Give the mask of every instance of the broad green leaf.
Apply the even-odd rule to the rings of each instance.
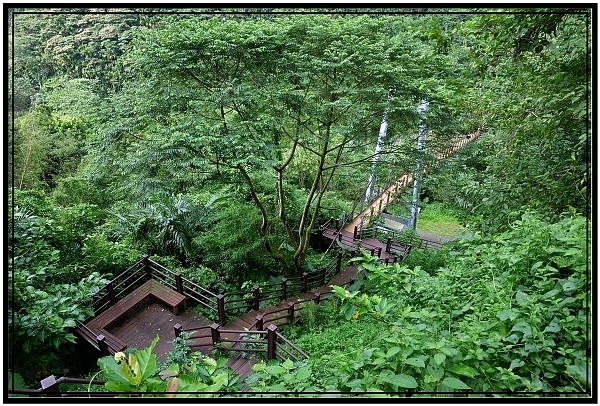
[[[525,362],[523,360],[519,359],[513,359],[508,369],[512,371],[515,368],[523,367],[521,366],[525,365]]]
[[[517,313],[515,311],[511,310],[502,310],[497,313],[497,317],[502,321],[505,321],[509,319],[512,320],[517,316]]]
[[[440,351],[450,357],[456,356],[459,355],[459,351],[457,349],[449,347],[444,346],[439,349]]]
[[[543,295],[541,297],[542,300],[550,298],[556,296],[560,291],[557,289],[553,289],[547,292]]]
[[[357,318],[358,313],[357,311],[357,307],[348,303],[347,302],[347,306],[343,309],[344,311],[344,316],[346,320],[349,320],[353,318]]]
[[[426,369],[427,372],[438,380],[442,378],[444,375],[445,371],[443,367],[439,366],[433,362],[429,362]]]
[[[591,379],[591,372],[588,377],[586,369],[586,364],[584,360],[579,360],[574,364],[568,365],[566,369],[567,374],[576,379],[580,384],[588,386],[590,385],[589,379]]]
[[[563,255],[570,256],[577,256],[581,255],[582,251],[578,248],[572,248],[574,247],[567,249],[563,254]]]
[[[294,365],[293,366],[293,361],[289,360],[291,359],[287,359],[280,365],[287,370],[288,370],[292,369]]]
[[[472,388],[470,387],[462,381],[460,379],[452,377],[446,377],[442,382],[442,384],[452,389],[463,390],[467,390]]]
[[[516,294],[515,298],[517,302],[518,303],[522,305],[527,304],[529,301],[529,296],[527,293],[520,291],[519,290]]]
[[[286,369],[279,365],[271,365],[266,367],[266,372],[271,375],[277,375],[286,373],[287,371]]]
[[[98,359],[97,363],[106,378],[107,382],[111,382],[115,384],[119,384],[130,385],[128,380],[120,371],[122,366],[118,364],[112,356],[106,356]]]
[[[311,371],[310,367],[306,366],[303,366],[297,370],[295,374],[295,378],[300,381],[304,381],[308,379],[311,375]]]
[[[141,376],[140,381],[144,381],[158,372],[157,356],[153,351],[159,339],[159,336],[156,336],[153,340],[149,347],[147,347],[141,350],[136,350],[132,353],[136,356],[137,361],[139,364],[139,371],[141,372]]]
[[[418,388],[418,383],[412,376],[404,374],[392,375],[393,374],[380,375],[380,379],[395,386],[403,388]]]
[[[117,381],[108,380],[107,378],[107,382],[105,384],[105,388],[110,391],[113,392],[135,392],[139,390],[134,386],[128,383],[116,382]]]
[[[402,350],[400,349],[402,348],[395,346],[390,348],[389,348],[386,355],[387,358],[393,357],[395,355]]]
[[[419,368],[425,368],[425,364],[423,359],[420,357],[412,357],[405,360],[404,363],[410,365],[415,366]]]
[[[447,370],[455,374],[460,375],[466,376],[472,378],[478,375],[477,371],[471,367],[466,365],[455,365],[451,367],[448,367]]]
[[[525,338],[526,337],[530,337],[532,334],[532,330],[530,325],[524,321],[520,321],[514,325],[511,331],[515,331],[522,332]]]
[[[288,391],[288,387],[287,389],[284,385],[277,383],[273,385],[267,388],[269,389],[266,389],[270,392],[284,392]]]
[[[344,299],[347,297],[348,297],[348,291],[342,287],[340,286],[334,285],[330,285],[330,286],[332,289],[335,296],[343,300]]]
[[[554,318],[544,330],[544,332],[559,332],[561,329],[560,324],[560,320],[556,318]]]
[[[446,358],[446,354],[442,353],[436,353],[434,356],[434,361],[435,361],[437,365],[441,365],[444,362]]]

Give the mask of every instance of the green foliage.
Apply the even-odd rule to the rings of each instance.
[[[393,308],[386,298],[382,298],[376,295],[370,296],[365,294],[361,294],[357,291],[350,292],[339,286],[332,285],[333,293],[341,302],[340,309],[340,313],[344,316],[346,320],[355,320],[359,318],[361,314],[370,313],[385,318]]]
[[[154,339],[149,347],[142,349],[132,349],[116,353],[113,357],[109,356],[100,358],[97,362],[107,381],[105,387],[112,392],[139,392],[146,393],[150,396],[187,397],[200,395],[204,392],[210,392],[203,396],[215,397],[214,392],[223,392],[234,391],[238,389],[236,385],[237,377],[233,376],[230,369],[223,367],[223,363],[196,352],[191,352],[187,344],[188,336],[183,335],[173,341],[173,350],[168,354],[163,366],[159,366],[156,355],[153,350],[159,340],[158,336]]]
[[[213,204],[224,198],[215,195],[211,196],[206,203],[201,204],[194,196],[155,194],[140,202],[111,212],[115,217],[113,232],[120,238],[131,238],[135,241],[142,251],[152,254],[176,256],[180,261],[185,263],[189,258],[197,255],[198,248],[194,243],[194,237],[204,225],[205,220],[213,208]]]
[[[75,337],[71,330],[76,325],[75,321],[82,321],[94,314],[89,299],[103,287],[106,282],[96,271],[75,284],[52,284],[36,288],[32,281],[44,279],[43,271],[39,270],[34,274],[22,272],[9,277],[9,281],[14,284],[14,291],[11,290],[11,295],[15,295],[14,319],[9,320],[10,324],[14,326],[19,348],[26,354],[36,353],[44,350],[57,350],[62,345],[69,342],[74,343]]]
[[[98,365],[107,379],[105,386],[108,390],[118,392],[164,392],[166,388],[166,383],[159,379],[158,374],[159,370],[157,362],[157,357],[153,350],[159,340],[157,336],[152,342],[150,346],[142,350],[134,349],[127,354],[119,352],[112,356],[103,357],[98,360]]]
[[[202,264],[212,269],[218,269],[220,274],[227,277],[232,277],[240,282],[249,278],[248,272],[257,269],[263,272],[272,268],[273,264],[264,251],[264,243],[258,232],[260,217],[254,208],[249,204],[230,201],[220,206],[220,210],[209,214],[205,230],[193,239],[201,251]]]
[[[272,361],[268,363],[261,361],[255,364],[252,368],[254,372],[244,381],[253,388],[253,391],[262,392],[289,392],[299,394],[304,391],[309,392],[321,391],[321,387],[316,385],[311,366],[304,361],[298,361],[294,362],[288,359],[283,362],[276,362]]]
[[[478,154],[481,170],[477,171],[458,168],[453,179],[448,179],[447,188],[479,217],[478,228],[488,232],[503,231],[527,207],[558,218],[570,206],[585,214],[589,208],[589,181],[590,145],[589,124],[586,112],[586,96],[589,73],[585,67],[589,65],[589,45],[586,41],[586,13],[573,14],[527,13],[518,14],[482,15],[465,23],[464,31],[482,69],[481,85],[468,103],[485,118],[490,130]],[[508,93],[503,90],[508,88],[515,89]]]
[[[588,370],[591,341],[587,321],[590,286],[586,275],[590,252],[586,237],[586,220],[579,215],[565,216],[557,223],[551,223],[531,213],[526,213],[507,231],[492,238],[476,237],[462,241],[439,259],[445,259],[444,266],[431,274],[405,264],[382,265],[366,255],[355,260],[364,276],[360,291],[349,292],[334,286],[335,295],[341,298],[340,309],[350,303],[357,309],[362,305],[372,308],[372,298],[379,296],[393,305],[389,310],[391,316],[384,321],[371,311],[353,321],[341,312],[341,318],[327,321],[328,329],[308,332],[294,341],[312,355],[307,364],[318,377],[318,385],[323,390],[346,391],[434,392],[516,392],[526,394],[542,392],[589,392]]]

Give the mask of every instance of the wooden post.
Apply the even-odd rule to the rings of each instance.
[[[389,261],[389,257],[385,258],[385,262],[384,260],[385,265],[388,265]]]
[[[377,211],[381,212],[382,208],[382,199],[379,199],[379,210]]]
[[[115,304],[117,302],[114,290],[112,281],[108,281],[105,286],[108,293],[109,299],[111,304]]]
[[[261,331],[265,330],[264,329],[264,326],[263,321],[264,315],[260,313],[255,316],[256,324],[256,330]]]
[[[226,320],[225,303],[225,297],[223,294],[219,294],[215,297],[217,297],[217,307],[219,322],[220,323],[224,326]]]
[[[101,334],[98,334],[96,338],[99,348],[101,352],[108,353],[108,347],[106,341],[105,336]]]
[[[260,289],[259,285],[254,285],[253,291],[252,294],[252,309],[258,311],[260,306]]]
[[[177,338],[179,337],[181,333],[182,325],[180,323],[176,323],[174,327],[174,329],[175,337]]]
[[[175,283],[176,289],[179,293],[183,293],[183,286],[181,274],[182,273],[178,272],[176,273],[175,274]]]
[[[370,252],[371,257],[372,256],[375,256],[375,250],[373,247]]]
[[[295,302],[288,302],[288,322],[289,324],[293,324],[294,320],[295,304]]]
[[[378,250],[377,257],[380,258],[381,258],[382,248],[383,247],[379,247]]]
[[[386,244],[385,252],[388,253],[390,253],[391,247],[392,239],[388,237]]]
[[[152,279],[151,270],[149,262],[149,255],[145,254],[144,254],[142,258],[142,262],[144,270],[145,270],[146,274],[148,280]]]
[[[46,393],[50,392],[53,393],[58,392],[58,384],[57,380],[54,375],[50,375],[40,381],[41,389],[41,391]]]
[[[343,232],[339,231],[338,236],[339,241],[341,242],[342,240],[342,233]]]
[[[283,277],[281,281],[280,292],[280,296],[279,298],[281,302],[287,298],[287,278]]]
[[[342,256],[344,255],[340,252],[341,253],[338,253],[336,261],[336,274],[340,272],[341,268]]]
[[[326,276],[326,268],[322,268],[320,272],[319,286],[324,286],[326,281],[325,282]]]
[[[358,235],[358,226],[355,226],[354,229],[353,235],[353,239],[357,239]]]
[[[220,342],[220,338],[219,325],[220,324],[214,323],[210,325],[211,333],[212,344],[215,345],[215,344]]]
[[[302,273],[301,286],[301,292],[304,293],[307,291],[308,283],[308,273],[304,272]]]
[[[315,296],[313,300],[316,303],[314,304],[319,304],[321,300],[321,292],[317,292],[319,291],[315,292],[314,296]]]
[[[276,334],[277,328],[274,324],[270,324],[267,328],[267,358],[270,359],[276,359]]]
[[[339,229],[339,218],[337,218],[333,221],[335,221],[335,228],[336,230]]]

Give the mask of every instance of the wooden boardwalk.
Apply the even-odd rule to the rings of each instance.
[[[189,307],[174,315],[172,307],[152,297],[148,297],[134,306],[118,320],[106,328],[108,332],[124,342],[128,348],[143,348],[148,347],[156,335],[160,338],[154,350],[158,357],[159,361],[164,361],[168,353],[172,348],[172,342],[175,337],[174,325],[179,324],[186,327],[197,327],[210,325],[215,322],[205,318]],[[357,273],[357,268],[350,266],[343,269],[331,279],[329,283],[302,294],[288,298],[277,305],[264,307],[256,311],[250,311],[239,317],[229,321],[221,327],[225,330],[236,330],[241,331],[254,329],[256,322],[256,316],[260,313],[269,313],[273,316],[277,316],[279,312],[286,314],[290,303],[298,300],[313,299],[316,293],[323,295],[332,291],[330,285],[344,285],[353,281]],[[257,358],[244,358],[240,352],[234,352],[226,365],[232,368],[234,372],[244,377],[251,373],[251,366],[257,362]],[[213,355],[213,346],[210,338],[194,341],[194,347],[208,355]],[[229,333],[223,333],[222,338],[240,339],[239,334]],[[285,317],[275,322],[279,326],[283,325],[288,321]],[[102,313],[89,322],[93,325],[95,319],[102,319]]]
[[[287,299],[281,302],[277,305],[262,308],[258,311],[252,311],[247,313],[240,317],[226,323],[223,328],[227,330],[251,330],[254,326],[256,322],[256,316],[260,313],[270,313],[275,316],[282,315],[287,315],[289,303],[307,299],[312,299],[316,293],[323,295],[332,291],[331,285],[345,285],[351,283],[356,277],[358,270],[355,266],[350,266],[343,269],[336,275],[332,279],[327,285],[321,286],[310,291]],[[251,368],[258,360],[254,358],[245,358],[238,353],[231,357],[228,361],[227,366],[231,367],[235,373],[239,374],[241,377],[245,377],[252,372]],[[238,334],[225,333],[223,336],[236,339],[240,337]],[[278,326],[285,325],[288,319],[284,318],[277,321]],[[202,348],[211,348],[209,345]]]

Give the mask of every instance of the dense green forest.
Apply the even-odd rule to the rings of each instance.
[[[8,79],[7,200],[8,360],[5,364],[20,385],[34,387],[46,375],[95,375],[99,366],[110,379],[108,360],[83,367],[77,359],[75,324],[94,314],[89,298],[103,288],[106,281],[145,255],[212,291],[238,290],[245,283],[297,276],[330,259],[311,247],[311,234],[330,218],[353,212],[366,193],[383,116],[389,125],[377,168],[376,187],[384,188],[415,167],[420,102],[428,100],[425,160],[429,164],[452,140],[481,130],[480,138],[425,174],[421,192],[423,214],[441,207],[460,222],[461,235],[440,250],[414,250],[401,264],[385,265],[366,254],[348,262],[359,267],[362,277],[349,290],[334,287],[337,300],[313,309],[306,322],[283,331],[312,357],[303,363],[259,363],[243,384],[255,391],[312,392],[446,392],[591,393],[592,304],[591,299],[591,41],[592,9],[378,9],[256,10],[73,9],[8,9]],[[203,363],[176,344],[185,357],[170,359],[189,366],[189,391],[238,390],[241,386],[216,385],[220,364]],[[156,369],[154,389],[167,390]]]

